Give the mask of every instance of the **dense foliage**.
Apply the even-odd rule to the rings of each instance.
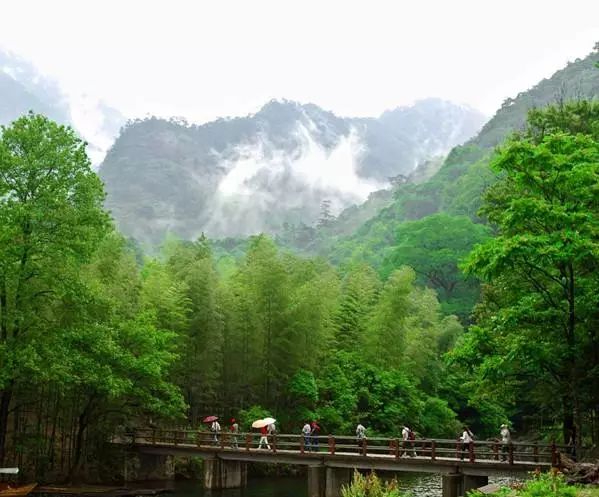
[[[534,412],[553,418],[561,415],[564,441],[575,440],[580,435],[595,439],[598,431],[594,421],[599,398],[599,337],[598,333],[599,279],[597,273],[599,255],[599,103],[583,101],[532,111],[527,130],[514,136],[500,149],[493,162],[493,167],[501,173],[501,178],[485,195],[483,212],[499,229],[498,236],[475,248],[464,267],[468,272],[479,276],[488,283],[482,302],[476,312],[476,324],[466,336],[457,354],[461,364],[470,364],[476,373],[473,388],[488,395],[490,384],[502,386],[494,392],[506,402],[527,400]]]

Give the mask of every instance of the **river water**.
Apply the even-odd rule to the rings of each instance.
[[[307,497],[307,484],[306,477],[263,477],[259,478],[249,478],[247,488],[217,491],[208,491],[203,489],[201,481],[177,481],[172,484],[173,493],[167,495],[174,497]],[[405,473],[397,475],[399,486],[413,497],[441,497],[441,475],[428,474]],[[507,483],[508,479],[490,479],[490,483]]]

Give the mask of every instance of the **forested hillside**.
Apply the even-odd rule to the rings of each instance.
[[[354,204],[361,204],[371,192],[387,187],[391,179],[400,175],[408,176],[419,163],[445,152],[474,135],[483,124],[483,116],[472,109],[436,99],[430,99],[388,111],[377,118],[341,118],[312,104],[303,105],[288,101],[270,101],[255,114],[244,117],[221,119],[200,126],[154,118],[132,122],[122,132],[101,167],[100,174],[107,188],[107,205],[122,232],[134,238],[148,248],[160,244],[167,233],[185,239],[195,239],[202,231],[212,237],[243,236],[265,232],[272,234],[282,232],[284,224],[312,226],[319,218],[322,202],[327,201],[332,214]]]
[[[324,255],[335,264],[345,264],[352,261],[367,261],[383,275],[403,263],[413,265],[418,275],[418,281],[438,291],[445,311],[457,313],[466,321],[478,294],[478,284],[470,278],[466,278],[458,268],[459,260],[482,238],[481,228],[475,224],[485,221],[479,217],[482,194],[498,178],[489,166],[489,159],[495,147],[511,132],[523,129],[528,111],[549,104],[574,99],[599,97],[599,71],[596,66],[599,56],[596,51],[585,58],[571,63],[534,87],[507,100],[476,137],[451,151],[438,172],[429,180],[419,184],[403,183],[396,186],[390,201],[391,194],[382,194],[388,203],[375,215],[364,222],[348,237],[346,228],[353,217],[362,215],[368,207],[368,201],[362,208],[342,213],[337,221],[332,220],[299,241],[289,235],[283,242],[306,252]],[[454,226],[444,230],[442,243],[429,244],[427,236],[438,231],[439,225]]]

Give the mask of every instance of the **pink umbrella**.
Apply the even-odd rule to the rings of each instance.
[[[218,416],[211,415],[209,416],[208,416],[203,419],[203,423],[211,423],[219,419]]]

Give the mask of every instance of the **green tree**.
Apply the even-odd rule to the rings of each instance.
[[[5,438],[9,407],[16,384],[25,378],[29,381],[40,373],[39,369],[53,367],[48,364],[40,365],[37,359],[37,349],[43,344],[44,332],[51,328],[48,323],[55,319],[50,309],[56,302],[77,291],[80,266],[87,261],[106,231],[109,219],[102,209],[104,195],[101,182],[92,169],[82,141],[78,139],[71,128],[60,126],[41,115],[29,114],[2,128],[0,140],[0,365],[0,464],[4,458]]]
[[[187,321],[179,331],[180,358],[178,362],[175,374],[178,382],[184,390],[190,409],[190,420],[194,425],[198,422],[202,410],[211,410],[221,399],[224,387],[223,383],[224,367],[223,350],[225,338],[225,327],[222,306],[222,298],[220,284],[209,241],[202,235],[197,241],[192,243],[186,242],[177,244],[167,261],[168,272],[172,285],[183,284],[182,295],[186,304],[186,315]],[[180,297],[175,300],[181,302]]]
[[[445,310],[459,315],[465,320],[478,296],[478,283],[475,278],[466,276],[458,267],[461,261],[472,249],[475,245],[489,239],[490,229],[486,226],[475,223],[465,216],[453,216],[443,213],[439,213],[414,221],[401,224],[397,230],[397,243],[384,263],[383,273],[389,274],[393,269],[405,265],[411,266],[419,276],[420,281],[438,291],[440,300],[445,303]]]
[[[542,406],[561,413],[564,438],[566,442],[583,428],[585,414],[596,408],[599,376],[597,365],[599,354],[598,315],[599,299],[597,271],[599,252],[599,103],[578,102],[531,112],[528,130],[511,138],[493,161],[493,167],[502,174],[502,179],[486,193],[483,212],[499,229],[499,236],[474,249],[465,267],[468,272],[486,280],[491,286],[477,314],[477,326],[464,339],[461,358],[475,366],[480,375],[521,390],[521,397],[531,397]]]
[[[342,350],[353,350],[357,347],[363,346],[366,335],[366,329],[369,315],[376,303],[381,284],[377,274],[372,267],[365,264],[361,264],[349,269],[342,282],[340,301],[336,321],[336,347]]]

